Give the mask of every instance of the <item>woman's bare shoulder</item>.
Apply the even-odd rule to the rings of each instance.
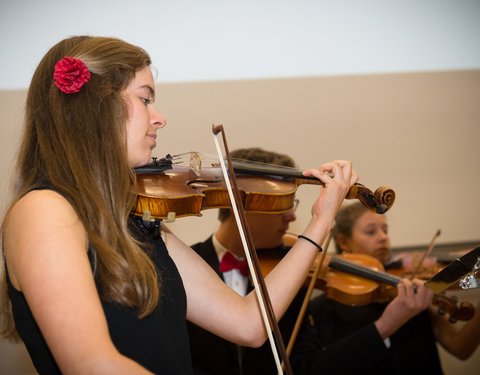
[[[34,190],[21,197],[11,208],[6,218],[6,222],[21,220],[23,222],[35,221],[37,220],[41,222],[50,218],[64,219],[76,217],[76,214],[68,200],[59,193],[53,190],[46,189],[42,190]]]
[[[27,275],[30,271],[25,265],[31,265],[32,256],[36,258],[55,256],[59,254],[73,253],[65,249],[75,249],[86,254],[87,244],[87,237],[83,226],[71,204],[60,194],[51,190],[36,190],[28,193],[15,203],[9,211],[4,221],[3,236],[4,251],[11,278],[14,286],[18,286],[17,277],[23,269]]]

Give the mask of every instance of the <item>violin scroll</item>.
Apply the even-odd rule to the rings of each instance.
[[[454,323],[458,320],[467,321],[471,319],[475,313],[475,307],[468,302],[461,302],[457,307],[457,298],[454,296],[448,297],[442,294],[437,294],[433,296],[432,304],[438,307],[438,313],[442,315],[448,312],[449,316],[449,322]]]
[[[378,212],[376,213],[383,213],[390,209],[394,203],[396,195],[395,194],[394,190],[388,187],[382,186],[378,188],[377,188],[374,193],[377,204],[377,207],[381,207],[381,209],[385,209],[385,211],[381,212],[376,211]]]
[[[357,199],[361,201],[368,209],[379,214],[383,214],[391,208],[395,200],[395,192],[390,188],[382,186],[376,189],[375,193],[363,185],[358,183],[355,183],[348,192],[346,196],[347,199]]]

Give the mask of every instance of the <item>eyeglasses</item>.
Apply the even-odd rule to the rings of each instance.
[[[299,199],[295,199],[294,198],[292,211],[295,212],[297,209],[300,202]]]

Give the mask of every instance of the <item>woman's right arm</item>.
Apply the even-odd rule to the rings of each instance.
[[[57,193],[50,190],[37,190],[29,193],[16,203],[6,218],[4,236],[4,249],[10,278],[14,287],[23,293],[39,327],[62,373],[117,374],[149,374],[149,372],[133,361],[121,355],[111,341],[106,320],[94,281],[92,271],[87,254],[87,237],[83,226],[72,207],[67,200]]]

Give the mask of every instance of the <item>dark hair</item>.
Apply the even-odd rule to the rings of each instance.
[[[270,151],[267,151],[260,148],[253,147],[251,148],[244,148],[235,150],[230,153],[231,158],[246,160],[262,163],[271,164],[294,168],[295,164],[294,160],[287,155]],[[231,209],[223,208],[219,210],[218,218],[222,223],[231,215]]]

